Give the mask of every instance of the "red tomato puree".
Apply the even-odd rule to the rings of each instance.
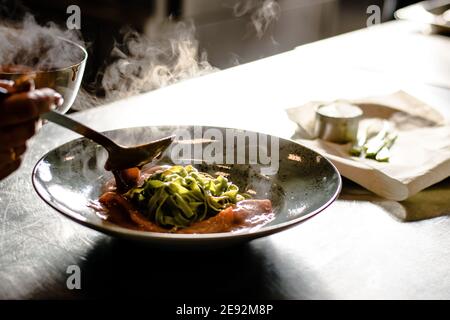
[[[271,221],[275,218],[272,207],[271,201],[266,199],[262,200],[253,199],[240,201],[235,205],[229,207],[220,212],[216,215],[202,221],[196,222],[186,228],[168,229],[164,228],[149,220],[133,206],[133,204],[116,191],[114,180],[105,184],[105,192],[100,198],[97,204],[92,205],[99,217],[112,223],[131,229],[144,231],[168,233],[191,234],[196,234],[230,232],[246,230],[254,230],[263,226]],[[150,174],[156,170],[154,167],[153,170],[144,171],[140,179],[138,178],[139,172],[129,169],[127,175],[122,174],[122,181],[129,185],[137,184],[147,178]]]

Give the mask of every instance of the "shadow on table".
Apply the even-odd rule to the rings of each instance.
[[[311,294],[309,287],[300,274],[296,274],[294,281],[300,288],[304,284],[305,291],[298,298],[298,293],[290,292],[280,284],[279,278],[283,276],[282,271],[284,267],[271,263],[270,254],[273,247],[264,243],[256,248],[250,243],[235,246],[227,248],[204,251],[197,251],[176,250],[166,251],[124,240],[109,238],[105,238],[90,252],[80,267],[83,271],[83,296],[87,298],[128,298],[133,297],[189,300],[190,299],[250,298],[257,299],[279,299],[308,298]],[[267,257],[263,252],[265,247],[269,253]],[[298,270],[302,270],[301,266],[297,266]],[[307,276],[311,282],[311,275]]]
[[[447,179],[430,187],[403,201],[399,201],[388,200],[378,196],[364,189],[358,185],[346,179],[344,181],[344,186],[341,194],[339,198],[343,200],[368,201],[379,206],[397,218],[403,221],[415,221],[433,218],[450,214],[450,178]]]

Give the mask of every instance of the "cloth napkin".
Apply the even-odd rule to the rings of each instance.
[[[393,123],[398,134],[398,138],[392,147],[390,160],[386,163],[369,159],[353,157],[349,154],[350,144],[341,145],[314,138],[313,130],[315,118],[315,108],[324,102],[311,102],[305,105],[287,110],[288,117],[298,124],[298,129],[293,139],[329,158],[335,165],[343,176],[353,181],[383,198],[399,201],[407,199],[424,189],[450,176],[450,127],[443,116],[436,110],[406,93],[401,91],[390,95],[351,101],[362,109],[364,119],[386,119]]]

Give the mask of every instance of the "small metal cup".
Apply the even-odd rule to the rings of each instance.
[[[326,104],[318,106],[316,110],[315,133],[316,137],[328,141],[342,144],[350,142],[356,141],[359,123],[363,113],[359,107],[346,102],[357,110],[351,116],[332,116],[324,114],[321,110]]]

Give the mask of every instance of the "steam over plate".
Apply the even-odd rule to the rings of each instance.
[[[272,201],[276,217],[272,222],[258,230],[250,232],[233,232],[210,234],[166,234],[131,230],[110,223],[100,219],[88,204],[98,199],[106,182],[112,178],[112,174],[103,169],[106,153],[102,148],[89,140],[82,138],[67,143],[51,151],[38,161],[33,171],[32,179],[35,190],[46,203],[67,217],[87,227],[115,236],[161,245],[188,246],[205,246],[226,245],[253,239],[275,233],[300,223],[322,211],[336,199],[341,189],[341,178],[335,167],[326,159],[317,153],[292,141],[254,132],[226,128],[185,126],[178,127],[162,126],[121,129],[112,131],[106,133],[109,137],[125,145],[139,144],[171,134],[177,135],[178,139],[156,164],[191,163],[200,170],[212,173],[219,171],[229,174],[229,178],[243,190],[249,188],[257,192],[255,198],[267,198]],[[217,153],[220,147],[223,152],[219,157]]]

